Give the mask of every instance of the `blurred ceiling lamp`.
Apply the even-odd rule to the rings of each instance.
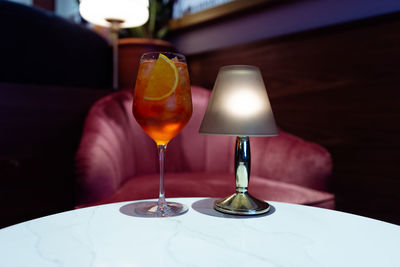
[[[203,134],[236,136],[235,161],[236,191],[235,193],[223,199],[217,200],[214,205],[215,209],[225,213],[241,215],[253,215],[265,213],[269,210],[269,204],[255,198],[248,193],[248,189],[250,174],[250,145],[249,136],[277,136],[278,132],[262,76],[258,68],[253,66],[241,65],[233,65],[220,68],[199,132]]]
[[[80,0],[80,13],[83,18],[93,24],[111,28],[110,38],[113,46],[113,88],[118,90],[118,34],[121,28],[137,27],[146,23],[149,17],[149,9],[148,11],[149,4],[148,0]]]

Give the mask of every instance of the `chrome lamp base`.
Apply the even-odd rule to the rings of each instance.
[[[223,199],[216,200],[214,203],[214,209],[221,212],[230,214],[239,215],[257,215],[265,213],[269,211],[270,207],[268,203],[261,201],[253,197],[247,193],[237,193],[237,192]]]
[[[248,187],[250,175],[251,160],[250,159],[250,142],[248,136],[238,136],[236,140],[235,155],[235,164],[236,186],[236,192],[232,195],[214,202],[214,209],[221,212],[230,214],[241,215],[256,215],[265,213],[269,211],[270,207],[268,203],[259,200],[255,198],[248,193]]]

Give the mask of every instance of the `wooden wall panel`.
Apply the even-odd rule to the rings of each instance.
[[[40,8],[51,11],[54,11],[55,9],[55,0],[33,0],[33,5]]]
[[[331,189],[337,196],[337,209],[388,221],[400,224],[400,191],[400,54],[400,13],[366,20],[340,25],[269,40],[246,44],[210,52],[188,56],[192,83],[211,89],[220,66],[232,64],[247,64],[259,66],[264,78],[278,125],[282,128],[306,139],[321,144],[331,152],[334,162],[334,169]]]

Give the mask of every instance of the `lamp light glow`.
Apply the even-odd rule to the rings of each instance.
[[[243,88],[236,91],[229,96],[227,98],[224,106],[228,113],[229,112],[233,114],[231,115],[249,118],[256,115],[263,110],[263,104],[262,100],[258,98],[257,94],[255,94],[248,88]]]
[[[257,67],[244,65],[233,65],[222,67],[219,72],[201,125],[199,132],[205,134],[240,136],[273,136],[278,135],[278,131],[275,122],[267,93],[260,71]]]
[[[81,0],[79,9],[82,17],[86,20],[94,24],[106,27],[110,27],[110,21],[121,21],[120,27],[123,28],[135,27],[140,26],[147,22],[149,17],[148,4],[148,0]]]

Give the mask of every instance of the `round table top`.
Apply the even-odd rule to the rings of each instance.
[[[107,267],[186,266],[258,266],[305,266],[309,267],[318,266],[364,266],[400,266],[400,226],[351,214],[318,208],[274,202],[269,202],[272,206],[270,212],[264,216],[249,217],[225,215],[212,209],[214,199],[200,198],[179,198],[172,201],[184,203],[190,207],[189,211],[181,216],[166,218],[147,218],[132,216],[129,212],[130,201],[98,206],[65,212],[29,221],[5,228],[0,230],[0,253],[1,265],[9,267],[18,266],[42,267],[53,266],[75,267],[84,266]]]

